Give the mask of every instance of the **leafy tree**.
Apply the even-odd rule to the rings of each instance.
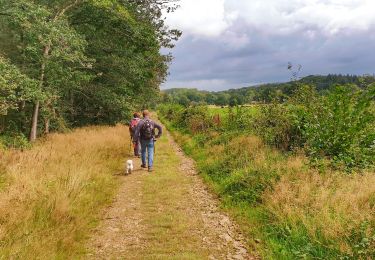
[[[31,142],[36,139],[38,131],[43,129],[47,134],[50,128],[58,129],[64,126],[79,126],[87,124],[113,124],[129,118],[130,110],[154,105],[159,98],[159,85],[165,80],[171,55],[160,55],[160,48],[171,48],[182,32],[170,29],[164,23],[163,13],[175,11],[177,1],[141,0],[0,0],[0,52],[13,67],[7,67],[12,78],[19,74],[38,84],[33,88],[40,91],[29,91],[33,98],[26,99],[20,98],[22,105],[12,110],[12,114],[6,114],[10,126],[19,121],[21,126],[13,129],[30,135]],[[10,90],[1,92],[2,103],[7,103],[7,110],[11,107],[10,96],[6,97]],[[16,82],[14,88],[23,88],[23,83]],[[30,132],[24,127],[31,124]],[[18,102],[12,102],[12,108]],[[39,123],[44,122],[44,127]]]
[[[86,46],[86,42],[75,30],[70,27],[65,15],[66,12],[77,5],[79,1],[69,2],[62,5],[60,9],[50,9],[32,1],[21,0],[1,5],[6,8],[3,12],[7,14],[5,22],[9,30],[14,36],[13,38],[16,49],[7,57],[17,64],[31,79],[38,80],[39,88],[44,94],[44,101],[40,98],[35,98],[30,133],[30,141],[34,141],[37,135],[40,107],[43,106],[44,110],[52,113],[54,104],[61,94],[61,88],[67,85],[66,83],[74,83],[70,80],[78,78],[79,69],[76,67],[84,67],[88,66],[88,61],[83,52]],[[45,131],[48,132],[50,116],[46,116],[45,121],[46,128]]]
[[[19,71],[18,68],[10,64],[7,60],[0,56],[0,72],[1,70],[0,79],[0,115],[7,115],[10,110],[17,110],[21,107],[24,102],[29,101],[41,96],[40,91],[38,91],[36,82],[30,79]]]

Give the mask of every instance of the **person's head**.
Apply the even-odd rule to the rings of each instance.
[[[150,116],[150,112],[148,110],[144,110],[143,113],[143,117],[149,117]]]
[[[135,112],[133,115],[134,118],[140,118],[140,113],[139,112]]]

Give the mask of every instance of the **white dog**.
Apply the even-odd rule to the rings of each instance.
[[[126,174],[131,174],[134,168],[133,163],[133,161],[131,160],[127,160],[126,165]]]

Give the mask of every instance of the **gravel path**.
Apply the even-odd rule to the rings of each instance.
[[[186,156],[167,132],[166,137],[158,142],[159,155],[156,159],[160,164],[155,167],[155,172],[150,175],[145,171],[137,169],[132,175],[118,178],[122,183],[118,194],[111,206],[107,209],[102,221],[95,231],[88,245],[88,258],[93,259],[257,259],[249,255],[244,238],[240,232],[238,226],[224,213],[219,208],[219,200],[210,193],[195,169],[194,161]],[[178,223],[179,228],[169,227],[164,227],[162,233],[149,232],[155,229],[155,223],[151,221],[153,217],[174,218],[174,224]],[[163,187],[163,191],[147,191],[151,187],[149,177]],[[176,160],[175,165],[169,165],[164,170],[162,161]],[[168,171],[168,178],[162,175]],[[169,191],[170,196],[164,196]],[[159,230],[162,224],[158,223]],[[172,155],[175,159],[169,159]],[[161,235],[163,241],[159,241]]]

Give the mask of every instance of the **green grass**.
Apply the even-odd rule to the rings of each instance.
[[[219,115],[223,118],[227,119],[231,111],[236,114],[237,108],[224,107],[216,106],[207,106],[209,111],[210,115],[214,116],[215,115]],[[247,113],[251,115],[256,115],[258,112],[260,107],[258,106],[260,105],[250,105],[246,106],[242,106],[240,109]]]
[[[203,250],[199,245],[200,239],[195,236],[191,235],[191,230],[197,229],[202,224],[187,216],[185,207],[189,205],[185,196],[188,192],[191,181],[179,172],[179,166],[180,160],[170,146],[165,135],[162,139],[157,142],[157,150],[155,172],[145,179],[143,185],[143,194],[142,203],[143,213],[147,230],[146,236],[147,242],[147,250],[141,254],[143,259],[198,259],[208,257],[209,252]]]
[[[352,177],[338,173],[329,172],[320,175],[304,163],[305,158],[281,153],[264,145],[255,138],[244,133],[226,134],[222,133],[214,135],[210,132],[198,134],[191,136],[187,132],[173,127],[172,123],[165,122],[169,127],[176,141],[181,145],[185,152],[195,160],[201,174],[212,190],[220,196],[224,208],[238,221],[250,244],[266,259],[370,259],[375,257],[375,220],[372,214],[374,187],[366,185],[375,179],[373,173],[369,172],[363,176],[357,175]],[[212,113],[226,113],[229,108],[209,108]],[[358,231],[366,220],[370,220],[362,233]],[[349,209],[352,205],[357,205],[361,203],[357,210]],[[355,191],[361,186],[361,194]]]

